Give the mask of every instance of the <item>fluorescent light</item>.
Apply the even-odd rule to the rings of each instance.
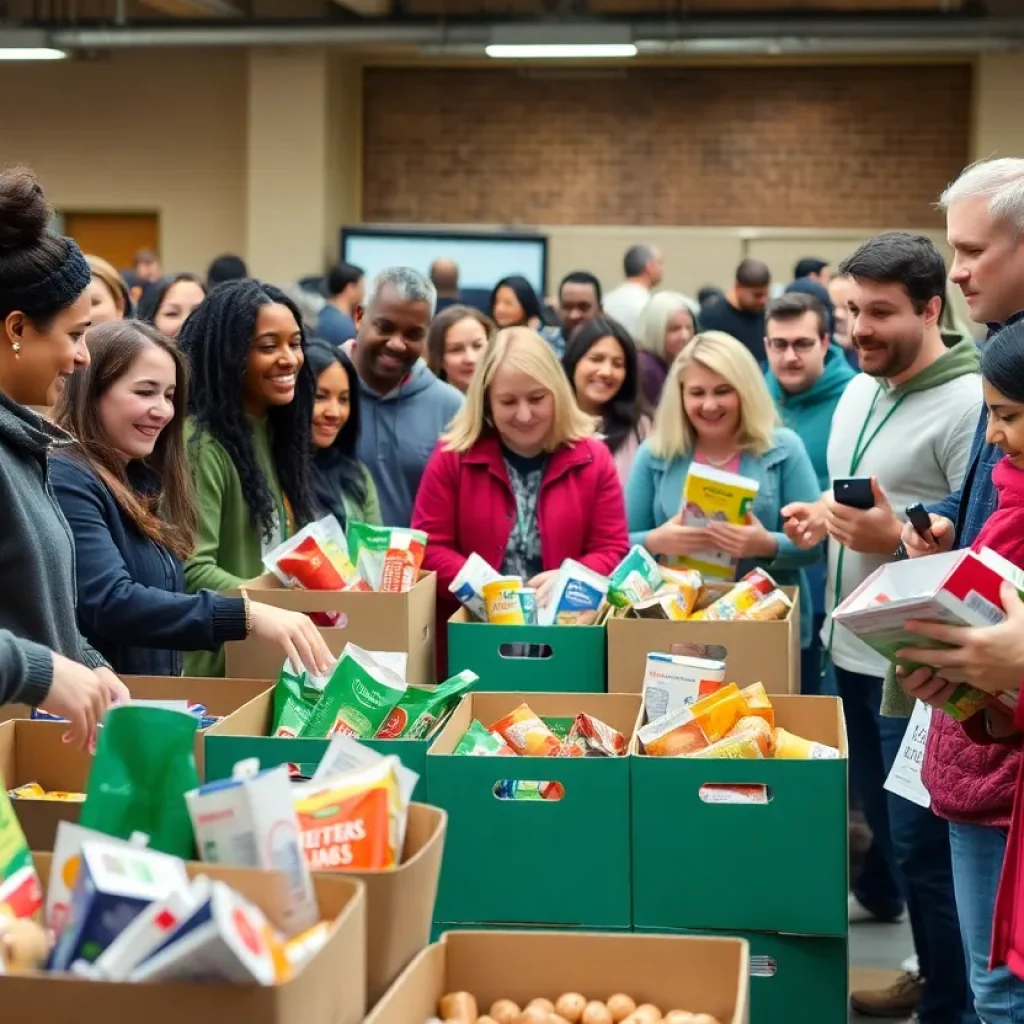
[[[0,61],[35,61],[58,60],[66,58],[68,54],[62,50],[49,47],[0,47]]]
[[[492,44],[485,47],[486,56],[497,59],[534,59],[625,58],[637,56],[637,47],[632,43],[588,43],[570,44],[559,43],[555,44]]]

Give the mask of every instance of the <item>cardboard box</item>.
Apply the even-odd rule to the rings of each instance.
[[[367,899],[367,987],[368,1005],[374,1006],[401,972],[430,942],[434,910],[447,826],[447,814],[438,808],[414,802],[410,807],[404,850],[400,865],[392,871],[345,872],[345,877],[356,878],[365,883]]]
[[[550,932],[464,932],[449,934],[422,952],[367,1017],[366,1024],[419,1024],[437,1015],[439,998],[448,992],[467,991],[475,996],[482,1014],[497,998],[510,998],[522,1007],[535,997],[553,1000],[572,990],[602,1001],[618,991],[631,995],[637,1002],[652,1002],[665,1012],[672,1008],[712,1014],[723,1024],[748,1024],[749,951],[745,941],[731,938],[582,934]],[[840,1018],[819,1018],[818,1024]]]
[[[769,693],[798,693],[800,686],[800,629],[798,592],[795,588],[783,587],[784,592],[792,599],[793,607],[786,619],[777,621],[736,621],[730,622],[678,621],[626,618],[611,618],[607,624],[608,660],[608,692],[641,693],[647,654],[651,652],[675,653],[701,657],[725,658],[728,667],[727,678],[742,687],[762,681]],[[708,584],[706,588],[713,596],[728,591],[730,584]],[[718,653],[701,653],[708,646],[718,649]]]
[[[501,625],[476,621],[465,608],[460,608],[450,619],[448,625],[448,669],[450,675],[466,668],[476,672],[480,678],[475,690],[501,692],[564,692],[601,693],[605,691],[606,634],[604,626],[581,626],[551,625],[545,626]],[[540,650],[535,657],[523,657],[522,645],[533,645]]]
[[[273,717],[273,689],[268,689],[205,732],[205,762],[208,781],[230,778],[236,763],[247,758],[258,758],[262,770],[282,764],[294,764],[300,766],[304,773],[312,775],[331,742],[327,739],[306,739],[269,736]],[[359,740],[362,744],[383,754],[398,756],[405,766],[421,776],[412,798],[421,802],[426,801],[427,787],[426,751],[433,740]]]
[[[313,881],[323,919],[333,920],[331,938],[294,979],[284,985],[271,987],[200,983],[115,983],[84,980],[71,975],[33,974],[0,977],[0,1003],[8,1020],[32,1020],[38,1024],[60,1024],[84,1018],[123,1022],[145,1021],[149,1024],[224,1024],[229,1021],[244,1021],[248,1024],[360,1024],[366,1009],[366,895],[360,881],[336,875],[317,875]],[[280,922],[283,902],[287,897],[283,876],[270,872],[194,863],[187,865],[190,876],[204,874],[227,883],[264,910],[273,922]],[[35,854],[36,864],[45,887],[49,872],[50,855]]]
[[[728,935],[744,940],[749,946],[749,1003],[751,1020],[757,1024],[842,1024],[848,1019],[849,971],[848,943],[845,938],[829,938],[740,931],[731,931]],[[721,933],[682,931],[667,934],[716,936]]]
[[[1000,585],[1006,580],[1024,591],[1024,573],[988,548],[979,553],[963,550],[886,564],[873,573],[839,605],[833,616],[836,624],[844,627],[888,660],[893,661],[900,648],[945,646],[929,639],[904,631],[904,624],[910,619],[947,623],[953,625],[983,627],[997,624],[1005,618],[1000,597]]]
[[[84,793],[93,759],[91,754],[63,742],[62,738],[67,729],[65,723],[22,720],[11,720],[0,725],[0,777],[6,790],[37,781],[45,790]],[[11,798],[11,803],[32,850],[52,851],[58,824],[62,821],[79,822],[82,802]]]
[[[631,756],[634,926],[647,929],[734,929],[845,937],[848,931],[848,753],[842,702],[836,697],[772,696],[777,725],[801,736],[838,748],[842,757],[834,760],[748,760]],[[704,784],[760,784],[768,787],[768,804],[708,803],[699,793]]]
[[[449,828],[435,918],[438,922],[462,922],[622,928],[631,925],[629,803],[630,758],[470,757],[452,753],[475,717],[487,727],[523,703],[523,693],[471,693],[465,697],[426,755],[430,801],[449,812]],[[540,716],[570,717],[582,712],[592,714],[630,738],[639,713],[640,696],[556,693],[527,695],[530,706]],[[507,779],[557,781],[564,787],[564,795],[558,800],[519,801],[496,798],[495,786]]]
[[[348,641],[369,650],[400,651],[408,653],[407,680],[412,683],[431,684],[435,683],[434,640],[436,597],[436,573],[421,573],[418,581],[409,593],[394,594],[286,589],[273,575],[263,576],[245,588],[251,599],[300,612],[338,612],[342,617],[337,626],[319,628],[329,647],[337,656]],[[225,644],[227,677],[277,679],[284,661],[280,647],[271,641],[250,637],[242,641]]]

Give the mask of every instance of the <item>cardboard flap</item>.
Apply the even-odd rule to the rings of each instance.
[[[210,716],[227,716],[274,684],[272,679],[139,676],[123,676],[122,679],[135,700],[157,700],[184,699],[203,704]]]
[[[206,732],[206,736],[237,736],[260,737],[268,737],[273,715],[274,688],[266,690],[236,709],[219,722],[211,726]]]

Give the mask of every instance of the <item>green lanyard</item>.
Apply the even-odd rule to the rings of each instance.
[[[880,385],[874,396],[854,446],[848,476],[854,477],[869,447],[897,410],[907,396],[902,394],[894,403],[870,435],[865,438],[876,405],[884,390]],[[841,546],[837,558],[836,576],[834,590],[833,613],[840,603],[845,546]],[[830,614],[830,627],[828,643],[823,651],[821,673],[824,677],[827,667],[826,658],[830,656],[834,638],[834,617]]]

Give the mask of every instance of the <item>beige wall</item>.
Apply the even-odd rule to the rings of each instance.
[[[257,273],[279,281],[318,271],[335,250],[338,226],[357,220],[362,176],[360,68],[356,61],[339,53],[286,49],[248,53],[244,50],[120,51],[94,61],[77,60],[55,65],[0,64],[0,164],[23,162],[36,168],[57,207],[77,211],[155,210],[160,213],[163,255],[168,268],[202,270],[212,257],[223,251],[242,251]],[[640,240],[659,243],[666,257],[666,286],[693,293],[704,283],[727,283],[737,262],[747,254],[767,259],[778,279],[788,279],[795,259],[804,254],[839,260],[867,233],[665,227],[538,226],[549,235],[552,285],[565,272],[587,266],[611,286],[620,278],[623,249]],[[1018,98],[1024,88],[1024,62],[1016,55],[993,55],[980,58],[975,82],[974,155],[1024,155],[1024,120],[1019,116]]]

